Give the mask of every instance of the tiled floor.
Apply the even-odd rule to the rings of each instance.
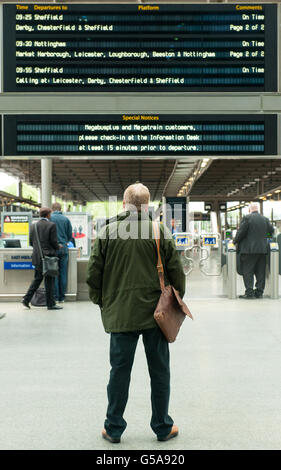
[[[175,344],[170,345],[172,375],[170,413],[180,428],[180,436],[167,443],[158,443],[150,427],[150,386],[142,343],[138,347],[133,371],[129,400],[125,415],[128,425],[118,450],[139,449],[281,449],[281,370],[280,366],[281,348],[281,317],[280,300],[230,300],[214,295],[219,292],[218,279],[207,280],[199,276],[188,279],[188,291],[194,293],[186,299],[195,318],[194,322],[186,320]],[[64,309],[60,311],[49,311],[42,309],[25,310],[18,303],[1,303],[0,309],[7,314],[0,322],[0,449],[111,449],[113,445],[101,439],[100,432],[102,428],[107,403],[106,392],[109,370],[109,336],[104,333],[100,318],[99,309],[88,302],[64,303]]]

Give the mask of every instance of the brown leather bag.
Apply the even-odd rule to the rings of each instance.
[[[154,236],[156,243],[158,256],[157,267],[162,294],[161,294],[156,308],[154,314],[154,318],[169,343],[171,343],[175,341],[181,326],[186,317],[187,316],[193,319],[192,315],[187,306],[181,298],[178,291],[172,285],[165,286],[164,271],[160,253],[160,232],[158,222],[153,222],[153,226]]]

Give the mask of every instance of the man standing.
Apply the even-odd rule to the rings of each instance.
[[[148,214],[150,194],[148,188],[139,183],[128,187],[124,194],[123,208],[127,210],[110,221],[101,229],[95,241],[88,267],[87,282],[90,288],[90,295],[92,302],[100,306],[104,328],[107,333],[111,333],[110,346],[110,355],[111,369],[109,383],[107,388],[108,398],[108,408],[102,436],[113,443],[118,443],[126,427],[126,422],[123,417],[128,398],[131,371],[138,339],[142,334],[151,382],[151,398],[152,410],[151,427],[161,442],[177,436],[178,430],[168,412],[170,389],[169,349],[167,341],[155,321],[153,315],[161,293],[157,269],[157,252],[156,243],[153,237],[152,222]],[[160,244],[161,255],[164,266],[166,282],[172,284],[183,297],[185,289],[185,278],[180,261],[171,233],[161,225]]]
[[[269,220],[258,212],[258,206],[255,202],[249,205],[249,215],[243,217],[240,227],[234,240],[234,244],[238,244],[238,248],[241,258],[241,267],[243,275],[244,284],[246,289],[245,294],[240,296],[240,298],[247,299],[262,298],[265,286],[266,264],[266,258],[268,251],[267,237],[273,235],[274,229]],[[256,288],[254,291],[254,275],[256,278]]]
[[[46,301],[48,310],[57,310],[63,308],[56,305],[53,292],[54,288],[54,277],[43,275],[42,269],[43,269],[40,251],[35,230],[35,224],[31,225],[30,238],[30,245],[33,246],[32,263],[35,268],[35,274],[34,279],[27,292],[23,298],[22,303],[26,308],[30,308],[29,304],[34,294],[39,287],[44,277],[46,294]],[[36,223],[38,236],[43,254],[44,256],[55,257],[56,255],[56,251],[60,248],[57,239],[56,225],[50,221],[51,209],[47,208],[41,208],[39,212],[40,219]]]
[[[59,261],[59,274],[55,281],[55,297],[58,302],[63,302],[65,298],[65,294],[67,286],[67,280],[68,260],[69,256],[67,243],[71,241],[72,237],[72,228],[70,220],[62,214],[61,209],[61,205],[56,201],[52,206],[53,212],[51,216],[51,221],[56,224],[57,231],[58,241],[61,247],[57,254]]]

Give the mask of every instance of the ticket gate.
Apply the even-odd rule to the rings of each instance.
[[[221,276],[221,238],[220,234],[206,234],[198,236],[190,233],[182,233],[174,235],[176,246],[178,250],[181,250],[182,257],[182,261],[184,268],[188,265],[189,267],[186,274],[190,274],[193,270],[195,261],[198,261],[200,271],[207,276]]]
[[[224,243],[222,255],[221,260],[223,277],[224,289],[229,299],[237,299],[237,257],[236,246],[230,240]]]
[[[183,232],[183,233],[174,234],[174,237],[177,249],[181,251],[181,260],[185,274],[188,276],[194,271],[195,266],[199,266],[199,271],[208,277],[218,277],[222,276],[223,286],[223,295],[225,295],[230,299],[237,299],[237,283],[240,282],[239,290],[244,288],[242,277],[238,278],[237,274],[240,274],[239,265],[239,255],[237,255],[236,247],[231,240],[226,240],[222,243],[220,234],[203,234],[199,236],[195,234]],[[281,233],[278,239],[278,243],[274,242],[269,242],[269,251],[267,267],[265,296],[269,296],[272,299],[279,299],[279,273],[281,276]]]
[[[221,264],[220,260],[221,256],[221,238],[220,234],[206,234],[198,236],[198,235],[191,233],[183,232],[174,234],[174,236],[176,247],[181,253],[181,259],[184,271],[187,276],[194,270],[195,261],[198,261],[200,271],[207,276],[221,276]]]
[[[228,242],[227,244],[222,243],[221,235],[218,233],[210,233],[206,234],[202,234],[194,240],[194,244],[185,249],[185,257],[191,261],[189,265],[193,267],[189,271],[190,274],[194,266],[194,262],[192,258],[196,257],[199,258],[198,266],[201,273],[208,277],[213,277],[222,278],[223,284],[223,295],[228,297],[230,299],[235,299],[237,295],[236,253],[236,247]]]
[[[185,232],[181,232],[173,235],[173,237],[175,241],[176,248],[179,252],[180,251],[182,266],[183,266],[184,274],[187,276],[193,271],[194,267],[194,260],[186,254],[187,251],[191,249],[194,245],[194,235],[191,233]]]
[[[223,274],[224,286],[224,293],[230,298],[235,298],[236,294],[236,284],[233,278],[236,274],[236,268],[231,267],[236,265],[236,256],[234,260],[230,260],[230,251],[225,254],[222,251],[222,244],[221,235],[218,233],[211,233],[198,235],[191,233],[184,232],[180,233],[174,234],[175,243],[177,248],[181,253],[181,260],[185,274],[188,276],[194,271],[195,266],[198,266],[200,272],[204,274],[207,277],[219,277]],[[222,259],[224,255],[226,263],[226,266],[223,273],[223,267]]]
[[[204,234],[200,235],[200,258],[199,267],[201,272],[207,276],[220,276],[222,273],[221,258],[222,248],[221,235],[218,233],[211,233],[209,234]]]
[[[280,254],[279,259],[279,275],[281,275],[281,233],[277,235],[277,239],[276,240],[278,244],[279,248],[279,256]]]
[[[266,280],[265,295],[268,295],[272,299],[279,299],[279,285],[280,263],[280,256],[281,254],[278,242],[269,242],[269,251],[266,274]]]
[[[241,286],[243,290],[244,286],[242,279],[240,262],[239,257],[236,252],[236,248],[231,241],[225,244],[224,254],[222,257],[223,270],[224,278],[224,282],[228,284],[227,290],[229,297],[233,299],[237,297],[237,283],[240,279],[237,275],[241,275]],[[266,283],[264,295],[268,296],[272,299],[279,299],[279,266],[281,253],[278,244],[270,241],[269,246],[269,253],[267,258],[266,279]]]

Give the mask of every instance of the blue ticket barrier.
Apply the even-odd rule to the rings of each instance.
[[[180,233],[174,233],[173,236],[177,250],[184,250],[193,246],[194,242],[193,235],[192,233],[182,232]]]
[[[178,232],[180,233],[175,233],[174,232],[173,237],[175,241],[176,248],[180,253],[181,260],[184,272],[187,277],[192,271],[194,266],[194,262],[192,258],[190,258],[189,254],[189,250],[191,250],[194,244],[194,240],[193,235],[192,233],[182,232]]]
[[[280,251],[278,242],[269,241],[269,250],[268,263],[266,275],[266,283],[265,294],[269,295],[270,299],[279,299],[279,280],[280,258]]]
[[[222,271],[222,262],[221,258],[222,254],[222,246],[221,235],[218,233],[210,233],[206,234],[201,234],[199,244],[200,242],[200,260],[199,265],[201,272],[208,276],[220,276]]]

